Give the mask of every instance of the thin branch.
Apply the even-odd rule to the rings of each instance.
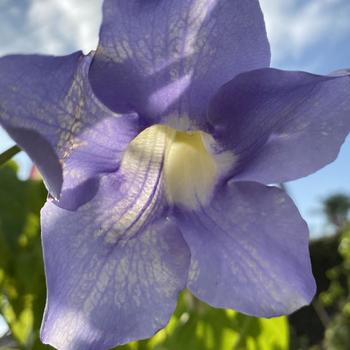
[[[312,305],[324,328],[327,328],[328,324],[329,326],[330,318],[326,310],[320,302],[316,299],[312,302]]]
[[[13,157],[18,153],[22,151],[21,150],[17,145],[15,145],[1,154],[0,155],[0,166],[1,166],[11,159]]]

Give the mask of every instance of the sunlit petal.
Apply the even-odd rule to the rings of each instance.
[[[48,292],[48,300],[42,328],[42,338],[44,342],[63,350],[74,349],[104,350],[137,339],[149,337],[159,329],[165,326],[175,307],[178,293],[185,287],[189,264],[189,252],[186,244],[176,226],[165,218],[166,205],[162,198],[160,181],[161,173],[157,159],[157,152],[147,159],[147,152],[133,164],[138,164],[139,172],[133,166],[125,168],[123,163],[119,175],[107,175],[101,178],[98,192],[94,198],[74,212],[62,209],[50,202],[46,204],[42,212],[43,243]]]
[[[321,76],[300,72],[291,72],[272,69],[263,69],[242,74],[221,88],[211,103],[209,117],[213,126],[215,139],[228,149],[232,149],[237,157],[237,163],[234,171],[236,179],[252,180],[264,183],[270,183],[288,181],[307,175],[319,169],[335,159],[341,146],[350,130],[350,78],[346,76],[335,77]]]
[[[121,112],[135,110],[146,118],[149,123],[159,122],[163,116],[171,114],[175,117],[188,115],[199,124],[204,124],[207,101],[222,84],[230,80],[238,73],[252,69],[269,66],[270,54],[263,18],[258,1],[254,0],[237,1],[225,0],[169,0],[151,1],[129,0],[105,0],[103,10],[103,23],[101,28],[99,46],[89,75],[94,91],[101,100],[112,109]],[[151,99],[155,92],[171,86],[166,95],[160,95],[157,104]],[[180,91],[176,82],[185,80],[187,76],[191,78],[184,91]]]
[[[135,136],[137,119],[135,115],[122,116],[111,112],[94,97],[87,79],[87,74],[92,57],[78,53],[63,57],[35,56],[8,56],[0,59],[0,123],[10,135],[29,155],[39,168],[52,195],[56,198],[61,197],[60,205],[72,209],[90,198],[94,195],[94,190],[90,190],[95,177],[101,173],[115,170],[119,165],[122,153],[130,140]]]
[[[308,229],[289,197],[281,190],[250,182],[232,182],[219,190],[210,205],[204,206],[199,210],[190,212],[177,209],[178,224],[191,251],[191,266],[188,284],[189,289],[201,299],[214,306],[234,309],[250,315],[268,317],[290,313],[309,303],[315,292],[315,283],[312,275],[308,247]]]

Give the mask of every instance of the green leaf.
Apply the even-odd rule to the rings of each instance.
[[[40,210],[46,199],[46,191],[41,181],[28,180],[24,181],[19,180],[16,175],[17,169],[15,163],[11,162],[0,168],[0,291],[0,313],[5,317],[14,338],[23,349],[40,349],[35,345],[37,341],[45,300],[46,290],[40,239],[40,223],[39,216]]]
[[[288,349],[289,335],[287,317],[282,317],[271,319],[262,319],[246,316],[231,310],[217,309],[209,306],[195,298],[188,291],[184,291],[180,297],[176,311],[170,321],[166,328],[158,332],[155,336],[150,339],[132,343],[115,349],[122,350],[209,350],[282,350]]]

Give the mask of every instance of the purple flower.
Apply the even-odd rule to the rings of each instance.
[[[42,327],[42,340],[60,349],[105,349],[137,339],[148,337],[166,324],[174,309],[179,291],[186,287],[199,298],[216,307],[232,308],[251,315],[267,317],[290,313],[311,301],[315,291],[308,250],[308,229],[290,198],[281,190],[268,184],[290,180],[310,174],[333,160],[350,129],[350,81],[348,76],[319,76],[301,72],[287,72],[269,68],[270,54],[262,14],[257,0],[202,0],[105,0],[99,46],[96,53],[86,56],[79,52],[65,57],[29,56],[10,56],[0,59],[0,121],[9,134],[31,157],[43,175],[51,196],[42,210],[42,231],[48,293],[47,304]]]

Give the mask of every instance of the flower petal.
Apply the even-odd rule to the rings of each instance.
[[[69,211],[59,208],[52,203],[47,203],[42,212],[43,243],[48,292],[48,300],[42,328],[42,341],[61,349],[103,350],[138,339],[149,337],[166,324],[175,308],[178,293],[185,287],[190,260],[188,248],[181,234],[173,223],[161,217],[162,209],[161,202],[155,190],[143,204],[144,190],[135,195],[133,186],[126,187],[123,179],[114,175],[109,175],[102,178],[98,193],[90,202],[82,206],[75,212]]]
[[[71,81],[77,68],[80,52],[69,56],[57,58],[40,56],[8,56],[0,59],[0,123],[18,144],[25,149],[41,171],[51,192],[55,196],[59,195],[63,180],[58,157],[50,139],[56,136],[51,114],[47,109],[47,105],[63,97],[65,85]]]
[[[100,41],[90,74],[90,78],[94,91],[101,100],[113,110],[124,112],[134,110],[146,117],[148,122],[160,122],[160,117],[171,114],[180,115],[189,114],[190,118],[200,118],[205,113],[208,99],[222,84],[230,80],[238,73],[252,69],[269,66],[270,54],[263,17],[257,0],[238,1],[224,0],[176,0],[145,1],[135,0],[105,0],[103,11],[103,22],[100,34]]]
[[[181,230],[191,252],[191,266],[188,283],[189,289],[201,299],[216,307],[232,308],[244,313],[256,316],[269,317],[290,313],[310,302],[315,292],[315,283],[312,275],[308,250],[308,229],[290,198],[281,190],[252,182],[230,182],[218,192],[211,205],[199,211],[178,211],[177,216]]]
[[[121,116],[110,111],[95,98],[91,90],[87,77],[88,70],[91,62],[91,56],[84,56],[79,52],[68,56],[62,57],[36,56],[8,56],[0,59],[0,123],[14,140],[27,152],[42,173],[52,195],[57,198],[62,194],[60,205],[73,209],[92,195],[87,195],[86,188],[91,186],[91,181],[98,173],[111,171],[117,168],[121,158],[122,152],[137,131],[135,126],[136,122],[136,115]],[[77,192],[73,194],[73,188],[78,188]]]
[[[292,72],[273,69],[263,69],[242,74],[221,88],[216,97],[212,100],[209,114],[215,137],[224,147],[232,150],[238,158],[238,165],[235,169],[236,179],[252,180],[264,183],[282,182],[292,180],[309,174],[319,169],[335,159],[341,146],[350,130],[350,79],[346,76],[341,77],[319,76],[301,72]]]

